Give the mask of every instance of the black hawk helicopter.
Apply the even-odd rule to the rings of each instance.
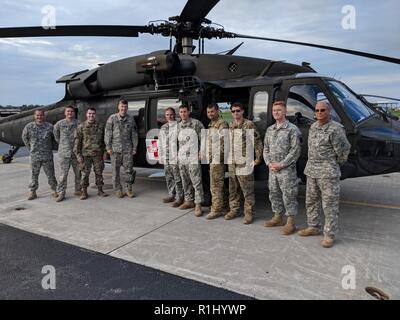
[[[83,121],[88,107],[95,107],[100,121],[105,122],[110,115],[116,112],[116,103],[122,97],[129,101],[129,112],[134,115],[139,131],[139,147],[135,162],[137,166],[153,166],[146,161],[146,133],[162,126],[165,107],[176,107],[182,103],[190,106],[192,116],[207,125],[205,106],[209,103],[230,103],[238,101],[246,105],[246,116],[254,121],[262,136],[273,121],[271,107],[276,99],[287,101],[288,118],[299,127],[303,135],[303,149],[298,163],[299,175],[303,172],[307,159],[307,139],[309,127],[314,121],[314,107],[317,101],[328,100],[333,107],[332,118],[342,124],[352,146],[349,160],[342,168],[342,178],[365,176],[400,171],[400,127],[398,121],[386,116],[377,110],[362,96],[355,93],[343,83],[332,78],[319,75],[308,63],[297,65],[284,62],[248,57],[234,56],[240,45],[224,54],[204,54],[204,39],[240,38],[279,42],[325,49],[392,63],[400,65],[400,59],[352,50],[309,43],[269,38],[233,33],[215,25],[205,17],[220,0],[188,0],[181,14],[160,22],[140,26],[94,25],[57,26],[54,30],[36,27],[0,28],[0,37],[93,36],[137,37],[141,34],[158,34],[170,38],[170,50],[163,50],[111,62],[90,70],[83,70],[63,76],[56,82],[65,84],[65,96],[61,101],[45,107],[46,119],[53,124],[63,118],[64,107],[72,104],[76,107],[79,120]],[[14,147],[2,159],[8,163],[22,144],[21,133],[25,125],[32,120],[33,110],[0,119],[0,140]],[[255,168],[255,179],[267,179],[267,169],[263,164]],[[198,41],[198,52],[194,54],[194,42]]]

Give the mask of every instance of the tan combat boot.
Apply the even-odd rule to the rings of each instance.
[[[76,196],[80,196],[81,195],[81,191],[77,190],[74,192],[75,197]]]
[[[308,228],[300,230],[298,233],[301,236],[317,236],[321,234],[321,232],[318,228],[312,227],[308,227]]]
[[[128,198],[134,198],[135,196],[135,192],[134,194],[133,190],[128,190],[127,193]]]
[[[109,196],[108,195],[108,194],[104,192],[102,187],[98,187],[98,196],[105,197]]]
[[[295,217],[293,216],[289,216],[287,220],[286,224],[282,229],[282,231],[281,231],[283,235],[288,235],[293,234],[296,230],[295,221]]]
[[[36,191],[32,191],[32,193],[31,191],[28,197],[28,200],[33,200],[37,198],[37,196]]]
[[[188,209],[194,208],[195,206],[194,202],[192,201],[185,201],[184,203],[179,206],[179,209],[183,210]]]
[[[183,203],[183,200],[175,200],[175,202],[173,202],[172,207],[176,208],[180,207]]]
[[[207,220],[211,220],[219,217],[223,214],[222,213],[221,211],[216,211],[212,210],[207,214],[206,218]]]
[[[80,200],[86,200],[88,198],[87,189],[88,188],[83,188],[82,187],[81,192]]]
[[[195,207],[195,216],[198,217],[202,216],[203,213],[202,212],[201,204],[196,204]]]
[[[58,198],[59,196],[59,194],[55,191],[53,191],[52,195],[54,198]]]
[[[61,193],[60,193],[56,200],[56,202],[60,202],[64,200],[65,198],[65,194]]]
[[[333,246],[335,241],[334,237],[330,236],[324,236],[324,238],[321,242],[321,245],[325,248],[329,248]]]
[[[265,222],[264,225],[266,227],[284,226],[284,222],[281,215],[277,213],[274,213],[274,215],[272,219]]]
[[[252,223],[253,221],[253,214],[251,213],[245,213],[244,219],[243,220],[243,224],[246,224],[247,225]]]
[[[231,211],[229,211],[224,217],[225,220],[231,220],[237,217],[238,215],[239,214]]]
[[[164,203],[170,203],[175,201],[175,197],[173,196],[169,196],[162,199],[163,204]]]
[[[123,191],[122,190],[118,190],[116,193],[116,197],[119,198],[124,198],[125,195]]]

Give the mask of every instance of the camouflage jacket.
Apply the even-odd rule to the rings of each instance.
[[[210,164],[214,163],[217,164],[224,164],[224,136],[229,146],[229,126],[227,122],[221,117],[215,121],[211,121],[208,126],[208,155]]]
[[[33,161],[45,161],[50,160],[54,157],[52,151],[54,143],[53,128],[52,124],[45,122],[39,126],[34,122],[29,122],[24,128],[22,134],[22,139],[25,145],[29,151]]]
[[[198,159],[198,154],[200,151],[201,132],[204,127],[202,123],[198,119],[189,118],[188,121],[184,122],[181,120],[178,124],[178,145],[179,155],[182,153],[194,159]],[[197,154],[190,152],[194,150],[193,145],[195,143],[197,138]]]
[[[77,158],[88,156],[98,156],[103,154],[105,149],[104,140],[104,126],[96,121],[92,123],[86,121],[79,125],[76,131],[76,135],[74,147],[74,152]]]
[[[164,124],[160,129],[159,141],[158,145],[159,155],[160,159],[162,159],[164,164],[167,164],[171,162],[171,164],[176,164],[177,156],[177,143],[178,129],[177,123],[178,122],[174,121],[169,123]]]
[[[332,120],[320,127],[319,122],[315,122],[310,128],[308,140],[308,161],[304,173],[308,176],[314,178],[327,178],[340,177],[341,174],[339,165],[346,162],[350,151],[351,146],[346,137],[345,132],[341,125]]]
[[[127,114],[124,118],[121,118],[118,113],[117,113],[110,116],[107,121],[105,128],[105,134],[104,139],[106,147],[106,150],[111,150],[116,153],[129,153],[131,154],[133,150],[136,151],[138,143],[138,137],[136,124],[134,119],[132,115]]]
[[[73,150],[74,146],[74,142],[76,131],[78,126],[78,122],[75,118],[70,122],[64,119],[57,122],[54,127],[53,131],[56,142],[59,144],[58,153],[59,157],[66,158],[70,158],[74,156]]]
[[[276,123],[267,129],[264,139],[264,148],[263,152],[264,160],[267,166],[271,162],[282,163],[283,168],[290,167],[295,167],[297,161],[301,153],[300,136],[300,130],[293,124],[286,120],[279,128]]]
[[[233,164],[237,163],[238,158],[248,159],[250,156],[246,151],[247,147],[246,142],[246,130],[254,130],[254,137],[252,149],[255,154],[254,160],[256,164],[261,164],[262,160],[263,147],[260,135],[253,122],[249,120],[245,119],[239,125],[234,121],[229,125],[230,131],[230,138],[229,159]],[[241,154],[234,155],[236,152],[240,152],[241,148]]]

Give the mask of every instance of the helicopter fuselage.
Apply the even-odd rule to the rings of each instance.
[[[66,95],[61,101],[45,107],[47,121],[54,123],[63,118],[64,107],[71,104],[76,107],[78,120],[85,121],[86,110],[90,107],[96,107],[99,121],[105,122],[110,115],[116,112],[117,101],[122,97],[129,101],[129,112],[134,116],[138,127],[139,139],[138,153],[134,162],[139,166],[155,166],[147,160],[146,139],[156,139],[157,135],[149,136],[150,130],[160,128],[164,121],[164,110],[168,107],[178,108],[180,104],[184,103],[190,106],[192,116],[208,125],[205,106],[212,102],[219,103],[223,109],[233,102],[240,101],[246,106],[246,117],[254,121],[263,138],[268,126],[274,123],[272,115],[272,102],[278,99],[286,101],[289,120],[297,125],[302,133],[302,153],[298,163],[298,173],[301,177],[307,160],[307,142],[309,126],[314,122],[314,107],[317,101],[327,100],[333,107],[332,118],[342,125],[352,146],[349,160],[342,168],[342,178],[365,176],[400,171],[400,131],[394,120],[383,117],[344,84],[332,78],[318,75],[308,64],[298,65],[268,60],[244,57],[220,55],[177,55],[163,50],[151,54],[115,61],[92,70],[86,70],[65,76],[57,81],[66,84]],[[22,146],[21,132],[25,125],[33,119],[32,110],[0,120],[0,140],[14,146]],[[256,179],[266,179],[268,170],[264,164],[255,168]],[[222,114],[229,118],[229,110]]]

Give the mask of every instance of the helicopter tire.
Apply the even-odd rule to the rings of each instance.
[[[3,163],[8,164],[12,162],[12,157],[11,157],[8,155],[4,155],[2,158]]]

